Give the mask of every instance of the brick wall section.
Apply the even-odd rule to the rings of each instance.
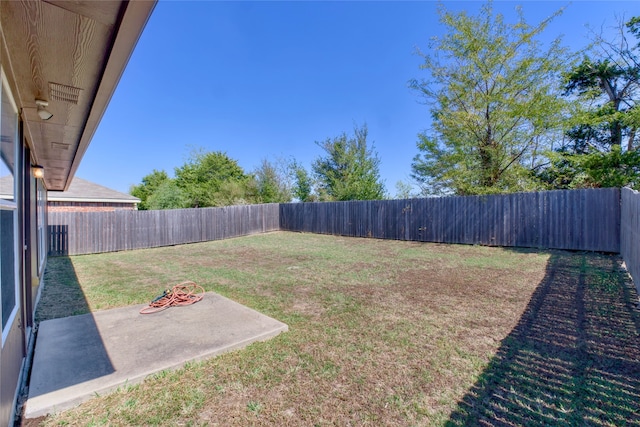
[[[123,203],[118,203],[98,202],[94,203],[90,202],[62,202],[48,201],[48,212],[108,212],[124,210],[135,210],[137,209],[135,204]]]

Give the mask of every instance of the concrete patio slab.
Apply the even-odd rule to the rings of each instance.
[[[254,342],[266,340],[288,330],[287,325],[214,293],[206,293],[203,301],[184,307],[173,307],[158,313],[146,315],[138,314],[143,305],[100,311],[90,314],[44,321],[39,326],[29,387],[29,394],[24,414],[26,418],[33,418],[71,408],[93,397],[113,390],[123,385],[141,382],[145,377],[163,370],[177,369],[188,362],[210,358],[219,354],[244,347]]]

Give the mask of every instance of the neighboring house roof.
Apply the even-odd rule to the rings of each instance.
[[[74,177],[67,191],[48,191],[47,201],[89,202],[114,203],[128,203],[132,204],[139,203],[140,199],[125,193],[114,190],[78,177]],[[4,193],[13,186],[13,177],[7,176],[0,178],[0,198],[8,198],[9,195]]]
[[[99,202],[126,203],[139,203],[140,199],[125,193],[120,192],[100,185],[83,179],[78,177],[74,177],[67,191],[48,191],[47,201]]]

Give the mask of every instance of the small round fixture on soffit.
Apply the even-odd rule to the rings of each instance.
[[[45,109],[50,104],[46,101],[42,100],[35,100],[35,102],[37,106],[37,110],[39,117],[43,120],[49,120],[54,115]]]
[[[33,165],[31,166],[32,172],[32,174],[34,178],[40,179],[44,178],[44,169],[42,166],[38,165]]]

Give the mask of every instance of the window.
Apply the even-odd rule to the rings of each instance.
[[[2,187],[0,193],[4,195],[0,202],[0,307],[3,344],[18,310],[18,283],[17,276],[18,270],[17,266],[18,260],[16,256],[17,250],[17,214],[15,177],[17,172],[18,122],[17,109],[10,94],[4,73],[0,70],[1,79],[0,110],[0,183]]]
[[[45,188],[41,179],[36,179],[37,187],[36,189],[37,193],[37,233],[38,245],[37,249],[38,253],[38,273],[42,275],[42,269],[44,268],[44,264],[48,248],[47,247],[46,225],[45,221],[47,197],[47,193]]]

